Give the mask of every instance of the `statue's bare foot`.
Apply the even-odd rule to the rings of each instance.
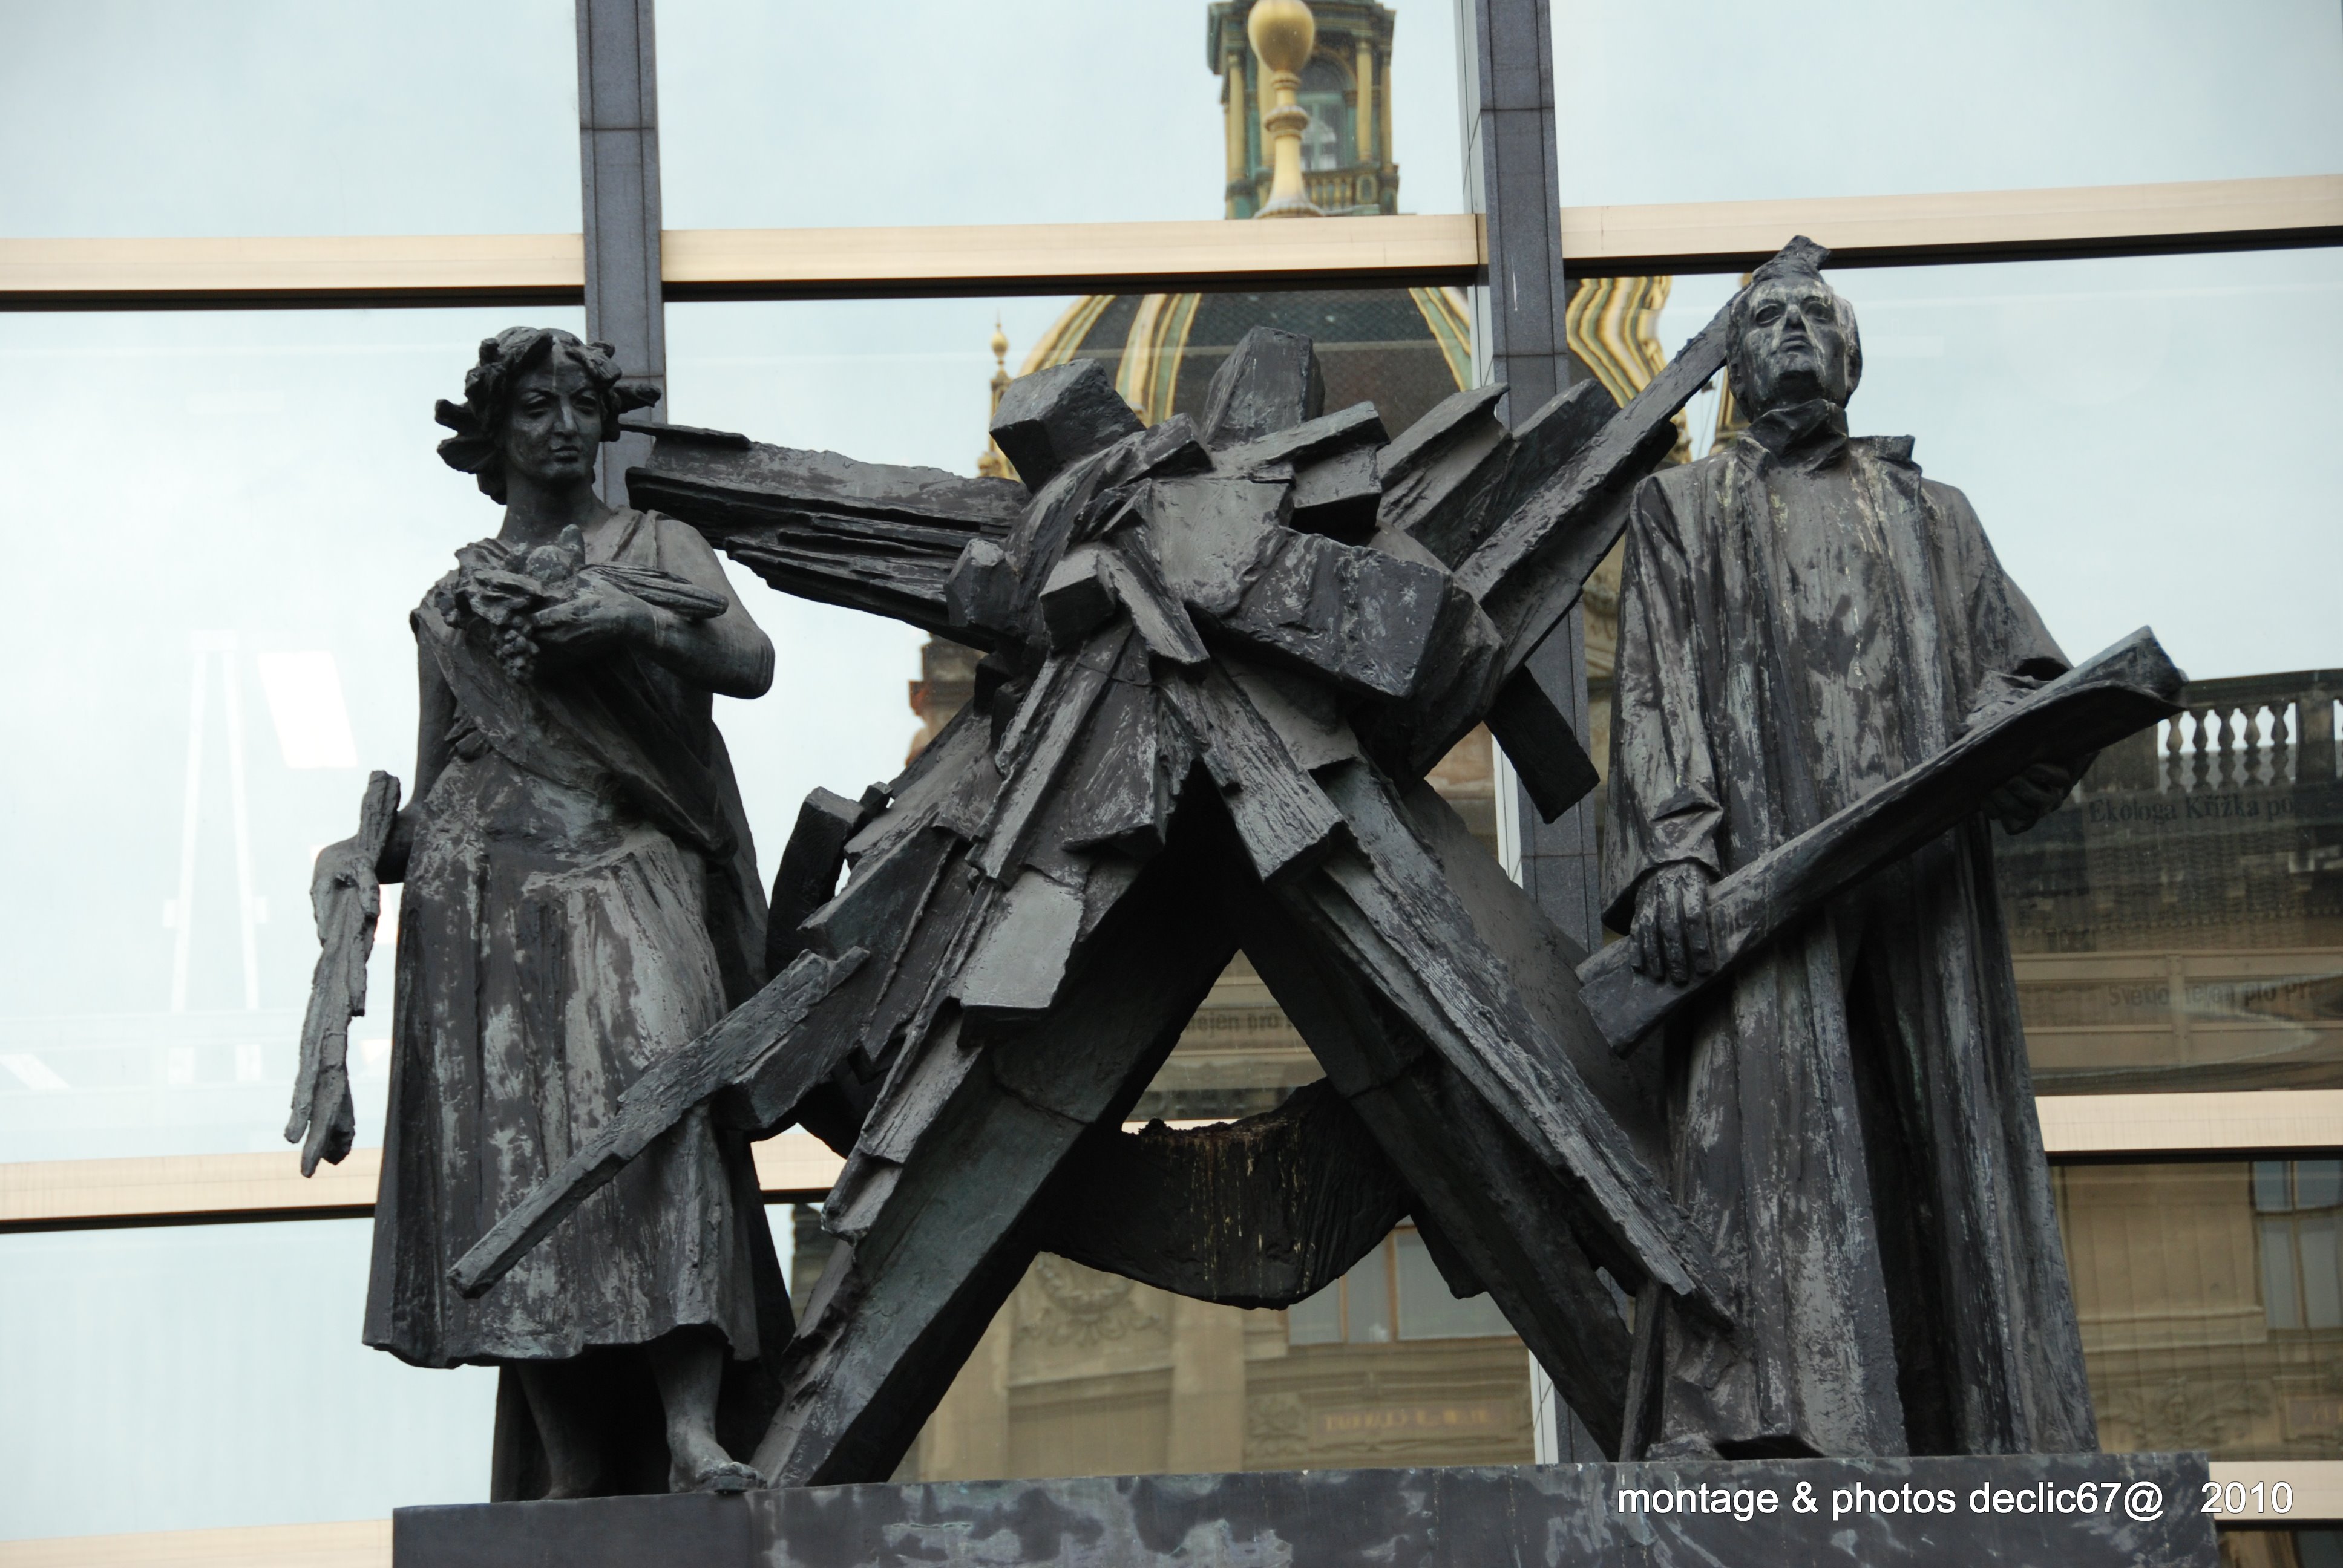
[[[761,1473],[752,1465],[732,1459],[709,1433],[670,1433],[670,1492],[738,1493],[766,1485]]]

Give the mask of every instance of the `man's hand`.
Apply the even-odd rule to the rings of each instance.
[[[1682,985],[1694,976],[1711,973],[1715,965],[1709,911],[1710,871],[1694,862],[1674,862],[1649,873],[1639,889],[1629,941],[1632,967],[1648,978]]]
[[[656,635],[656,611],[649,603],[591,571],[579,575],[574,592],[535,611],[528,633],[538,647],[568,659],[621,642],[649,643]]]
[[[2036,764],[1987,796],[1981,809],[1988,817],[2001,823],[2010,834],[2023,833],[2056,808],[2075,787],[2080,770],[2060,763],[2047,762]]]

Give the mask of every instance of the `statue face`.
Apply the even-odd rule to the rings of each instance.
[[[1754,405],[1753,412],[1820,397],[1843,405],[1852,392],[1851,348],[1834,292],[1817,279],[1794,277],[1765,280],[1755,288],[1748,303],[1735,357],[1745,372],[1746,386],[1736,388]]]
[[[572,357],[558,352],[520,377],[511,390],[502,448],[508,471],[546,484],[561,485],[591,479],[602,430],[602,406],[589,375]]]

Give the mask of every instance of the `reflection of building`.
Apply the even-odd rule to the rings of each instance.
[[[1314,0],[1315,45],[1301,71],[1297,102],[1309,116],[1302,136],[1302,162],[1309,200],[1323,213],[1395,213],[1399,172],[1392,149],[1389,89],[1394,12],[1373,0]],[[1226,155],[1225,213],[1230,218],[1252,218],[1268,199],[1272,165],[1262,135],[1262,64],[1247,41],[1248,0],[1216,0],[1208,13],[1207,62],[1222,77]]]
[[[2038,1087],[2048,1092],[2292,1088],[2331,1081],[2343,1052],[2343,780],[2338,780],[2334,713],[2343,672],[2306,672],[2191,683],[2187,718],[2105,752],[2071,800],[2026,836],[1996,839],[1996,857]]]

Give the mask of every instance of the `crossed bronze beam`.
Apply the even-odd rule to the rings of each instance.
[[[1142,428],[1094,362],[1057,367],[1011,385],[992,428],[1023,483],[868,464],[670,426],[628,486],[788,592],[889,615],[985,649],[974,699],[900,778],[855,801],[818,790],[804,808],[776,879],[769,986],[630,1088],[606,1131],[497,1224],[450,1271],[475,1296],[695,1104],[759,1137],[800,1123],[848,1156],[823,1221],[841,1240],[778,1368],[782,1399],[754,1462],[775,1485],[884,1479],[1037,1251],[1047,1250],[1199,1299],[1242,1306],[1290,1305],[1332,1282],[1411,1212],[1452,1290],[1490,1292],[1597,1441],[1617,1452],[1632,1347],[1614,1292],[1665,1293],[1729,1322],[1728,1288],[1664,1186],[1655,1053],[1623,1050],[1694,989],[1659,987],[1577,947],[1503,874],[1423,776],[1475,722],[1487,721],[1543,813],[1558,815],[1595,782],[1562,704],[1527,668],[1623,529],[1627,492],[1673,446],[1672,415],[1725,364],[1724,312],[1624,408],[1582,382],[1509,432],[1492,412],[1502,387],[1459,392],[1393,440],[1369,404],[1327,415],[1309,340],[1256,328],[1215,376],[1202,413]],[[1984,724],[1948,752],[1719,887],[1722,968],[1834,892],[1948,826],[2032,762],[2101,745],[2174,710],[2180,678],[2145,632]],[[1242,947],[1326,1072],[1267,1115],[1192,1131],[1120,1130],[1215,979]]]

